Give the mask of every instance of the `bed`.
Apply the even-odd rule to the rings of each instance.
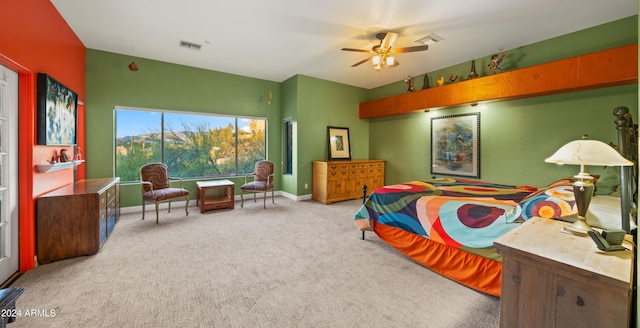
[[[384,186],[373,191],[354,216],[355,225],[362,231],[372,231],[382,240],[409,258],[439,274],[481,292],[500,297],[501,258],[492,244],[494,240],[517,227],[529,218],[538,217],[570,221],[575,220],[576,210],[571,178],[552,181],[542,188],[520,185],[508,185],[454,178],[438,178]],[[614,111],[616,127],[618,131],[618,148],[621,153],[636,164],[626,168],[611,167],[612,176],[601,177],[602,181],[596,182],[597,193],[592,200],[587,222],[593,226],[608,229],[623,229],[629,232],[635,228],[635,207],[637,196],[635,185],[637,168],[637,135],[627,107],[617,107]]]

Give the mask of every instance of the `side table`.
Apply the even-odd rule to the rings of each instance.
[[[567,223],[550,219],[532,218],[496,240],[494,244],[502,256],[502,274],[500,308],[500,326],[505,328],[520,327],[628,327],[630,318],[633,269],[634,263],[633,245],[627,240],[623,244],[628,250],[612,252],[599,251],[590,237],[578,236],[560,232]]]
[[[201,213],[203,213],[208,210],[226,208],[234,209],[234,204],[235,184],[229,180],[212,180],[208,181],[200,181],[196,182],[196,201]],[[223,189],[223,195],[207,196],[207,190],[214,190],[216,189]]]

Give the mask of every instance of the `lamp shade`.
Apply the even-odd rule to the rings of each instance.
[[[596,140],[576,140],[566,144],[559,149],[550,157],[544,160],[546,162],[560,164],[585,165],[610,166],[630,166],[634,164],[622,156],[611,146],[603,142]]]

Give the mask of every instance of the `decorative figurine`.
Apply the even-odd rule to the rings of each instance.
[[[439,86],[445,85],[444,84],[444,76],[440,76],[440,79],[439,77],[437,81],[438,85]]]
[[[475,60],[472,60],[471,67],[471,71],[468,76],[468,79],[473,79],[479,77],[479,76],[476,71],[475,64]]]
[[[407,92],[411,92],[414,91],[413,82],[413,78],[412,76],[408,76],[408,78],[403,81],[408,85],[408,87]]]
[[[426,72],[423,79],[423,85],[422,89],[425,89],[430,88],[428,75]]]
[[[128,66],[128,68],[132,71],[138,71],[139,67],[133,60]]]
[[[491,56],[491,62],[488,64],[489,68],[495,72],[502,71],[501,64],[501,63],[505,57],[505,53],[501,50],[500,52]]]
[[[76,146],[76,160],[82,160],[82,157],[81,152],[82,148],[78,146]]]
[[[61,149],[60,152],[59,158],[59,162],[69,162],[70,160],[70,159],[67,153],[67,149]]]
[[[451,73],[449,77],[449,78],[451,82],[452,83],[456,81],[458,77],[457,75],[455,76],[454,77]]]

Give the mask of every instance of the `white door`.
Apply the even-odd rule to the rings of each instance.
[[[18,197],[18,73],[0,65],[0,283],[4,282],[19,270],[19,251],[18,224],[19,220]]]

